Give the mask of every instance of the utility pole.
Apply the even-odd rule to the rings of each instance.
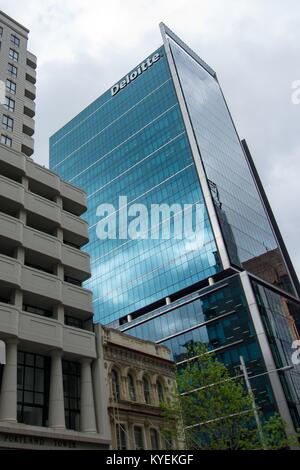
[[[254,396],[250,382],[247,369],[245,363],[243,356],[240,356],[240,368],[243,374],[245,381],[248,393],[249,393],[251,397],[253,413],[255,418],[256,423],[259,435],[259,438],[263,449],[265,449],[264,438],[261,423],[256,405]]]

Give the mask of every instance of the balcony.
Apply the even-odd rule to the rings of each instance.
[[[68,232],[68,242],[73,244],[77,246],[81,246],[85,244],[89,241],[88,234],[88,227],[86,222],[78,217],[71,214],[65,211],[62,211],[62,229]]]
[[[22,244],[23,234],[23,227],[24,227],[23,223],[19,220],[3,213],[0,213],[0,237],[3,237],[13,241],[17,243],[16,244],[20,245]]]
[[[64,282],[62,287],[63,293],[63,302],[65,306],[78,311],[82,312],[87,319],[93,313],[92,302],[92,294],[89,290]]]
[[[27,66],[31,69],[35,70],[37,66],[37,57],[32,53],[28,51],[27,52]]]
[[[36,89],[35,85],[26,80],[25,85],[25,97],[26,97],[32,100],[35,100],[36,96]]]
[[[26,80],[30,81],[33,85],[34,84],[36,83],[36,79],[37,73],[36,75],[36,70],[29,65],[27,63],[26,68]]]
[[[50,299],[56,303],[61,302],[62,298],[61,285],[61,281],[55,276],[30,267],[24,266],[22,272],[22,286],[23,290],[28,292],[45,298]]]
[[[21,266],[20,262],[15,259],[1,254],[0,257],[0,280],[11,286],[17,287],[21,287]]]
[[[18,325],[19,313],[17,309],[13,306],[8,304],[2,303],[0,303],[0,307],[1,329],[1,338],[3,338],[7,335],[18,336]]]
[[[8,199],[8,200],[13,202],[14,205],[23,206],[24,204],[24,190],[23,185],[19,183],[12,180],[1,175],[0,176],[0,196],[4,199]]]
[[[62,247],[62,264],[66,267],[70,268],[69,276],[80,280],[81,282],[89,278],[91,273],[90,268],[90,258],[88,254],[70,246],[63,244]],[[74,271],[74,274],[71,272]]]
[[[54,174],[49,170],[33,162],[29,161],[28,160],[26,168],[28,178],[34,180],[56,192],[59,193],[60,189],[60,181],[58,176]]]
[[[27,340],[34,343],[37,343],[53,347],[62,348],[62,326],[57,320],[46,318],[41,316],[26,312],[22,312],[19,316],[19,338],[23,340]]]
[[[21,175],[25,174],[26,166],[26,160],[25,156],[11,149],[8,149],[3,146],[1,146],[0,153],[0,166],[3,165],[7,166],[7,165],[11,166],[11,167],[15,174],[17,174]]]
[[[63,206],[67,211],[79,216],[86,211],[87,204],[87,200],[86,193],[83,191],[66,182],[62,181],[61,184],[61,195],[63,198]]]
[[[33,154],[34,148],[34,139],[31,137],[23,133],[22,137],[22,141],[21,150],[25,155],[29,157]]]
[[[34,134],[35,130],[35,121],[31,117],[24,115],[23,118],[23,133],[31,137]]]
[[[26,210],[34,214],[36,214],[57,224],[60,225],[60,209],[57,204],[31,192],[26,192],[25,199],[25,206]]]
[[[87,331],[65,325],[63,329],[63,339],[64,351],[81,356],[93,358],[97,357],[96,353],[96,349],[95,334]]]
[[[61,244],[59,240],[51,236],[34,229],[26,226],[24,229],[24,237],[23,241],[24,247],[34,252],[43,254],[43,256],[47,256],[54,260],[61,260]]]
[[[25,97],[24,102],[24,114],[32,118],[35,116],[36,105],[34,101]]]

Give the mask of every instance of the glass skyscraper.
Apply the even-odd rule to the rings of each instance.
[[[300,377],[298,367],[291,362],[293,341],[297,339],[300,325],[299,283],[257,173],[247,145],[239,139],[215,72],[172,32],[161,24],[163,45],[148,57],[50,138],[50,167],[65,179],[86,190],[88,197],[87,217],[90,240],[86,248],[91,257],[92,278],[84,284],[93,291],[96,321],[108,324],[134,335],[169,345],[177,364],[185,364],[188,343],[198,341],[204,342],[234,371],[242,355],[252,378],[257,401],[266,414],[279,410],[291,429],[300,423]],[[182,229],[189,219],[191,230],[202,235],[194,238],[176,235],[179,207],[184,207]],[[153,228],[152,207],[159,211]],[[167,224],[170,236],[164,236]]]

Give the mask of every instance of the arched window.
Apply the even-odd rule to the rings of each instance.
[[[112,379],[112,389],[114,401],[119,401],[120,399],[120,390],[119,377],[117,372],[113,369],[111,373]]]
[[[157,390],[159,402],[162,403],[164,402],[164,389],[162,384],[159,379],[157,382]]]
[[[146,403],[149,404],[150,404],[151,401],[150,396],[150,385],[149,381],[145,376],[143,379],[143,384],[144,398]]]
[[[131,401],[136,401],[136,393],[134,380],[131,374],[128,374],[127,378],[128,384],[128,391],[129,397]]]

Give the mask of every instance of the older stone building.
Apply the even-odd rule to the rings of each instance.
[[[170,352],[165,346],[161,346],[151,342],[141,340],[119,332],[115,330],[97,325],[97,333],[98,341],[103,345],[104,362],[107,390],[109,396],[108,409],[111,426],[112,444],[112,449],[133,449],[137,450],[146,449],[157,449],[178,448],[181,443],[166,441],[161,432],[162,428],[166,428],[166,423],[160,407],[160,402],[168,400],[175,385],[175,369],[174,364],[170,359]]]

